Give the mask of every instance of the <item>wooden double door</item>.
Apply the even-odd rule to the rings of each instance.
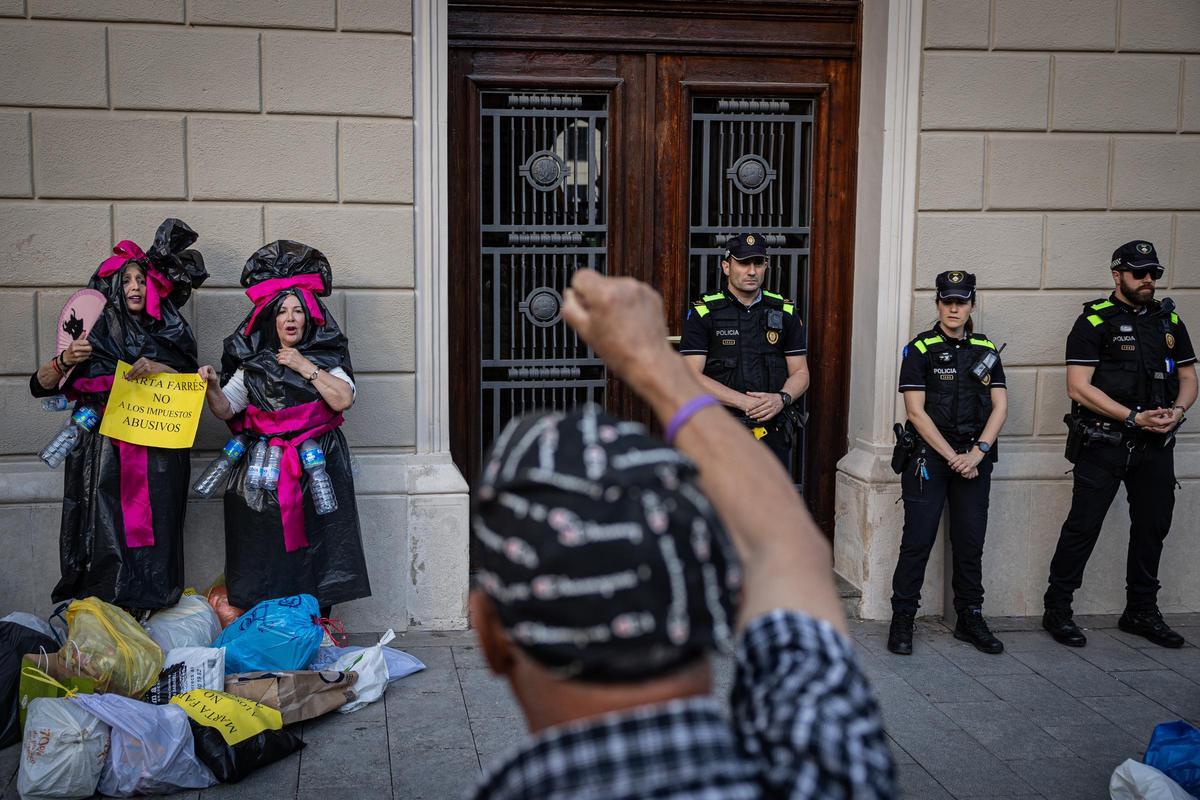
[[[475,478],[483,450],[511,417],[534,410],[597,402],[619,416],[649,421],[647,411],[560,319],[564,288],[581,267],[645,280],[663,293],[670,332],[678,336],[690,300],[721,289],[720,244],[730,235],[751,231],[766,238],[771,264],[767,287],[795,299],[807,329],[812,386],[803,401],[810,416],[792,470],[821,526],[832,530],[835,464],[846,448],[860,9],[858,1],[794,2],[639,0],[510,2],[451,0],[449,11],[449,147],[451,166],[451,350],[457,366],[451,383],[452,453],[466,476]]]

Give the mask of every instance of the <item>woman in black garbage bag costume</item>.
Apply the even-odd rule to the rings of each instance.
[[[331,605],[371,595],[357,514],[349,448],[340,427],[343,413],[353,404],[355,389],[347,339],[321,300],[333,290],[330,264],[321,252],[301,243],[281,240],[261,248],[248,259],[240,281],[255,307],[225,341],[219,378],[212,366],[202,367],[200,375],[208,381],[207,397],[210,410],[246,437],[247,454],[231,472],[225,497],[226,579],[231,605],[248,609],[260,601],[301,593],[314,594],[327,617]],[[300,448],[311,438],[323,452],[337,505],[332,513],[318,514],[313,499],[312,482],[301,463]],[[278,485],[274,491],[248,488],[247,474],[254,443],[259,437],[282,449]]]
[[[63,508],[60,535],[61,578],[51,595],[54,602],[93,596],[135,612],[173,606],[182,594],[184,571],[183,532],[190,474],[190,450],[146,447],[108,439],[95,431],[86,435],[65,462]],[[107,296],[107,303],[85,340],[80,338],[31,376],[30,389],[35,398],[63,393],[77,404],[103,413],[119,359],[133,365],[127,377],[197,371],[197,345],[191,329],[179,309],[208,276],[200,253],[187,248],[199,237],[189,226],[174,218],[161,223],[148,253],[129,240],[118,243],[113,256],[104,261],[87,285]],[[59,377],[73,367],[60,390]]]

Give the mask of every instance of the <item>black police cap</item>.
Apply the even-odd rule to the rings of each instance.
[[[1111,268],[1115,270],[1142,269],[1153,269],[1156,280],[1162,277],[1164,270],[1158,259],[1156,251],[1152,243],[1144,240],[1135,240],[1123,244],[1113,252]]]
[[[725,244],[726,258],[732,258],[738,261],[745,261],[757,258],[767,258],[766,246],[762,236],[750,232],[729,238]]]
[[[974,297],[976,288],[976,276],[968,272],[956,270],[941,272],[936,279],[937,297],[942,300],[951,299],[969,300]]]

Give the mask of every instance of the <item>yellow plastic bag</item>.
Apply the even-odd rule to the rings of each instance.
[[[126,612],[95,597],[72,602],[67,610],[68,638],[62,651],[69,667],[75,667],[100,682],[108,681],[108,691],[138,699],[154,684],[164,664],[164,654],[160,648]]]
[[[280,730],[283,726],[282,715],[280,711],[271,707],[223,692],[196,689],[174,696],[170,702],[183,708],[190,718],[200,725],[213,728],[220,732],[227,745],[232,746],[268,730]]]

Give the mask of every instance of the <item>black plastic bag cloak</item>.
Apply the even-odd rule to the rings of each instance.
[[[304,593],[315,595],[322,607],[371,595],[358,518],[349,446],[339,428],[318,437],[338,502],[337,511],[318,517],[313,506],[306,473],[301,479],[308,546],[288,553],[284,546],[282,522],[276,494],[264,492],[258,509],[247,503],[245,484],[248,458],[243,458],[233,470],[224,499],[226,546],[226,580],[231,605],[247,609],[264,600]],[[268,302],[246,334],[252,311],[225,340],[220,381],[227,383],[239,369],[243,371],[250,404],[271,412],[321,399],[319,393],[297,373],[275,362],[280,345],[275,325],[276,312],[284,297],[296,290],[285,290]],[[302,299],[306,321],[304,335],[296,348],[310,361],[326,371],[339,367],[354,379],[347,339],[320,298],[333,291],[330,263],[320,251],[294,241],[276,241],[255,252],[246,263],[240,282],[248,288],[267,280],[319,275],[322,287],[313,294],[325,324],[315,323]]]
[[[122,511],[120,454],[115,444],[97,433],[89,434],[66,461],[60,543],[61,579],[51,594],[54,602],[93,595],[127,609],[148,609],[172,606],[179,600],[183,586],[183,531],[190,474],[190,450],[147,448],[147,471],[155,545],[131,549],[126,546]],[[159,228],[145,261],[172,281],[173,290],[160,300],[160,319],[128,311],[122,287],[123,268],[103,278],[97,270],[88,285],[106,295],[108,303],[89,334],[93,356],[74,370],[65,388],[98,409],[107,402],[107,391],[80,391],[80,380],[113,375],[118,359],[131,363],[144,356],[185,373],[198,370],[196,338],[178,308],[207,277],[201,254],[187,248],[198,235],[182,221],[167,218]]]
[[[275,762],[303,748],[305,744],[300,738],[286,729],[263,731],[235,745],[227,745],[220,731],[216,728],[203,725],[189,718],[195,755],[221,783],[236,783],[258,769]]]
[[[0,748],[6,747],[20,740],[22,731],[19,719],[19,687],[22,657],[44,650],[48,653],[58,652],[60,646],[55,640],[41,633],[14,622],[0,622]]]

